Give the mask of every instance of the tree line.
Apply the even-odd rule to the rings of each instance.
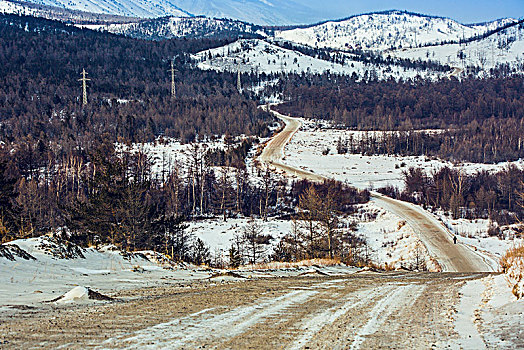
[[[353,151],[368,154],[394,154],[438,156],[446,159],[490,163],[524,158],[524,80],[522,76],[482,79],[446,79],[435,82],[421,80],[407,81],[369,81],[357,82],[340,76],[307,78],[290,77],[290,82],[272,88],[283,90],[288,101],[276,108],[282,113],[310,118],[325,119],[340,127],[359,130],[402,131],[398,133],[385,133],[380,137],[364,139]],[[437,129],[441,132],[422,132],[426,129]]]
[[[514,224],[524,220],[524,177],[524,170],[511,165],[498,172],[481,171],[471,174],[467,174],[460,170],[448,167],[444,167],[439,170],[429,174],[420,168],[410,168],[403,172],[405,184],[405,189],[401,191],[393,187],[380,188],[378,191],[391,197],[423,205],[425,208],[441,209],[451,214],[454,219],[461,218],[473,219],[480,218],[489,219],[502,225]]]
[[[226,165],[216,166],[216,154],[199,143],[191,144],[179,159],[174,159],[155,173],[152,169],[152,158],[140,150],[131,151],[115,145],[107,134],[90,151],[78,150],[63,157],[46,156],[47,163],[30,171],[21,167],[17,157],[3,147],[0,156],[0,241],[5,242],[18,238],[35,237],[45,233],[54,232],[82,246],[109,244],[128,250],[151,249],[168,254],[181,261],[209,262],[209,248],[186,230],[188,221],[204,218],[217,217],[227,220],[232,217],[249,217],[263,219],[273,216],[323,222],[325,229],[315,228],[310,234],[302,255],[278,255],[278,260],[323,256],[332,257],[340,254],[339,231],[336,213],[350,213],[355,204],[368,202],[370,194],[338,183],[313,184],[303,181],[288,184],[284,179],[277,179],[269,169],[260,168],[254,178],[250,176],[244,162],[228,163],[246,145],[242,143],[225,152]],[[305,205],[308,191],[316,191],[316,201],[327,198],[325,206],[317,208]],[[298,217],[295,210],[302,208]],[[324,219],[325,213],[329,213],[329,219]]]

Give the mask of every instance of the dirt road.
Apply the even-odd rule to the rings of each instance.
[[[276,170],[284,172],[292,177],[298,177],[314,181],[323,181],[325,178],[316,174],[289,166],[283,163],[283,151],[288,142],[291,140],[296,131],[298,131],[302,124],[299,119],[298,119],[283,115],[275,111],[271,111],[275,116],[284,121],[285,125],[284,129],[278,134],[273,137],[268,143],[260,156],[261,161],[271,166]]]
[[[364,272],[341,276],[312,276],[306,277],[250,279],[229,283],[201,282],[186,286],[153,288],[124,292],[115,295],[120,301],[104,304],[61,307],[51,305],[42,309],[18,310],[15,318],[0,312],[0,348],[10,349],[31,348],[104,349],[121,348],[136,349],[162,348],[177,349],[213,348],[224,349],[363,349],[378,348],[399,349],[412,348],[416,349],[443,348],[460,340],[453,324],[461,286],[468,280],[475,280],[487,274],[433,273],[412,273],[400,272],[382,273]]]
[[[408,224],[413,228],[423,242],[430,253],[440,265],[443,271],[452,272],[470,272],[493,271],[494,267],[478,253],[461,244],[453,244],[451,235],[445,227],[428,213],[409,204],[386,197],[376,193],[372,193],[373,201],[383,208],[405,219]],[[326,177],[283,164],[284,148],[301,126],[300,120],[272,111],[275,116],[284,121],[286,127],[268,143],[261,155],[260,159],[276,169],[289,175],[314,181],[324,181]]]
[[[492,265],[481,255],[469,248],[461,244],[454,244],[452,240],[452,236],[444,226],[423,209],[401,201],[395,200],[377,193],[372,193],[373,201],[383,208],[394,213],[405,220],[418,234],[433,257],[437,260],[444,271],[453,272],[493,271]]]

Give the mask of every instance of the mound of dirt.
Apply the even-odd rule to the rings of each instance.
[[[82,248],[75,244],[69,241],[56,237],[41,237],[41,241],[37,248],[41,250],[45,253],[55,258],[60,259],[73,259],[80,258],[85,259]]]
[[[15,244],[3,244],[1,245],[0,246],[0,257],[4,257],[9,260],[11,261],[15,261],[17,256],[26,260],[37,260],[37,259]]]
[[[85,300],[113,301],[114,299],[108,296],[104,295],[89,288],[81,286],[77,286],[68,292],[54,299],[48,301],[46,302],[66,303],[70,303]]]

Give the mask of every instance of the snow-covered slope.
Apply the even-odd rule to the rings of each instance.
[[[226,46],[200,52],[193,57],[198,61],[199,68],[235,72],[239,70],[242,72],[277,73],[283,72],[288,73],[323,73],[328,71],[332,73],[351,75],[355,73],[357,77],[372,76],[383,80],[389,77],[400,78],[411,78],[419,74],[426,77],[437,77],[438,73],[418,72],[396,66],[384,65],[371,65],[352,60],[349,54],[344,64],[335,63],[305,55],[297,51],[282,48],[266,41],[257,39],[242,39]]]
[[[107,14],[65,9],[60,7],[43,5],[19,1],[12,1],[0,0],[0,14],[9,14],[39,17],[48,19],[74,23],[79,25],[91,23],[125,23],[133,21],[136,21],[136,18]]]
[[[243,22],[234,20],[222,19],[215,19],[203,17],[164,17],[135,23],[119,24],[113,24],[97,28],[117,34],[121,34],[137,38],[152,39],[156,39],[186,37],[230,37],[238,35],[266,35],[261,27]]]
[[[196,15],[204,15],[208,17],[224,18],[232,18],[257,24],[272,25],[297,24],[306,24],[321,20],[321,18],[316,12],[304,5],[298,0],[172,0],[180,7]]]
[[[322,19],[316,12],[296,1],[285,0],[165,0],[27,0],[36,4],[56,6],[63,8],[100,13],[139,17],[183,16],[202,15],[209,17],[224,18],[231,18],[257,24],[269,25],[302,24],[313,23]]]
[[[177,6],[175,1],[165,0],[76,0],[30,0],[27,2],[43,5],[55,6],[61,8],[72,10],[77,10],[98,13],[117,15],[123,16],[140,17],[179,16],[190,16],[190,13]]]
[[[0,13],[11,14],[15,14],[33,16],[38,14],[38,13],[37,9],[31,7],[25,6],[23,4],[1,0],[0,3]]]
[[[499,64],[505,63],[522,72],[524,68],[524,22],[498,32],[486,38],[464,44],[449,44],[445,45],[420,48],[396,50],[390,54],[399,57],[413,59],[427,59],[462,68],[470,66],[475,66],[485,70],[495,67]]]
[[[347,49],[382,50],[398,48],[404,48],[459,40],[465,38],[471,38],[515,20],[505,19],[483,24],[477,24],[469,26],[461,24],[449,18],[434,17],[399,11],[388,11],[386,12],[360,15],[339,21],[332,21],[310,27],[281,31],[277,37],[300,44],[323,48]]]
[[[121,251],[112,246],[104,246],[99,249],[91,248],[81,248],[70,242],[62,241],[52,237],[43,236],[38,238],[22,239],[16,240],[0,246],[0,306],[10,304],[39,302],[52,299],[78,285],[89,286],[102,291],[136,288],[149,285],[159,285],[167,277],[175,279],[195,279],[197,275],[208,277],[208,273],[187,269],[182,265],[174,265],[161,254],[150,251],[127,253]]]

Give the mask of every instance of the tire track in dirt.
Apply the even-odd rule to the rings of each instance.
[[[0,332],[7,343],[0,348],[12,349],[29,348],[49,349],[64,348],[71,349],[156,348],[182,349],[210,347],[220,349],[298,349],[306,347],[313,349],[347,349],[353,344],[355,348],[419,348],[444,347],[447,343],[438,343],[439,339],[447,340],[458,335],[453,332],[453,323],[449,315],[453,315],[463,281],[482,278],[487,274],[427,273],[412,273],[396,272],[382,273],[364,272],[346,276],[334,277],[330,276],[256,279],[184,289],[169,287],[141,289],[136,291],[137,298],[108,303],[23,310],[15,317],[0,315]]]

